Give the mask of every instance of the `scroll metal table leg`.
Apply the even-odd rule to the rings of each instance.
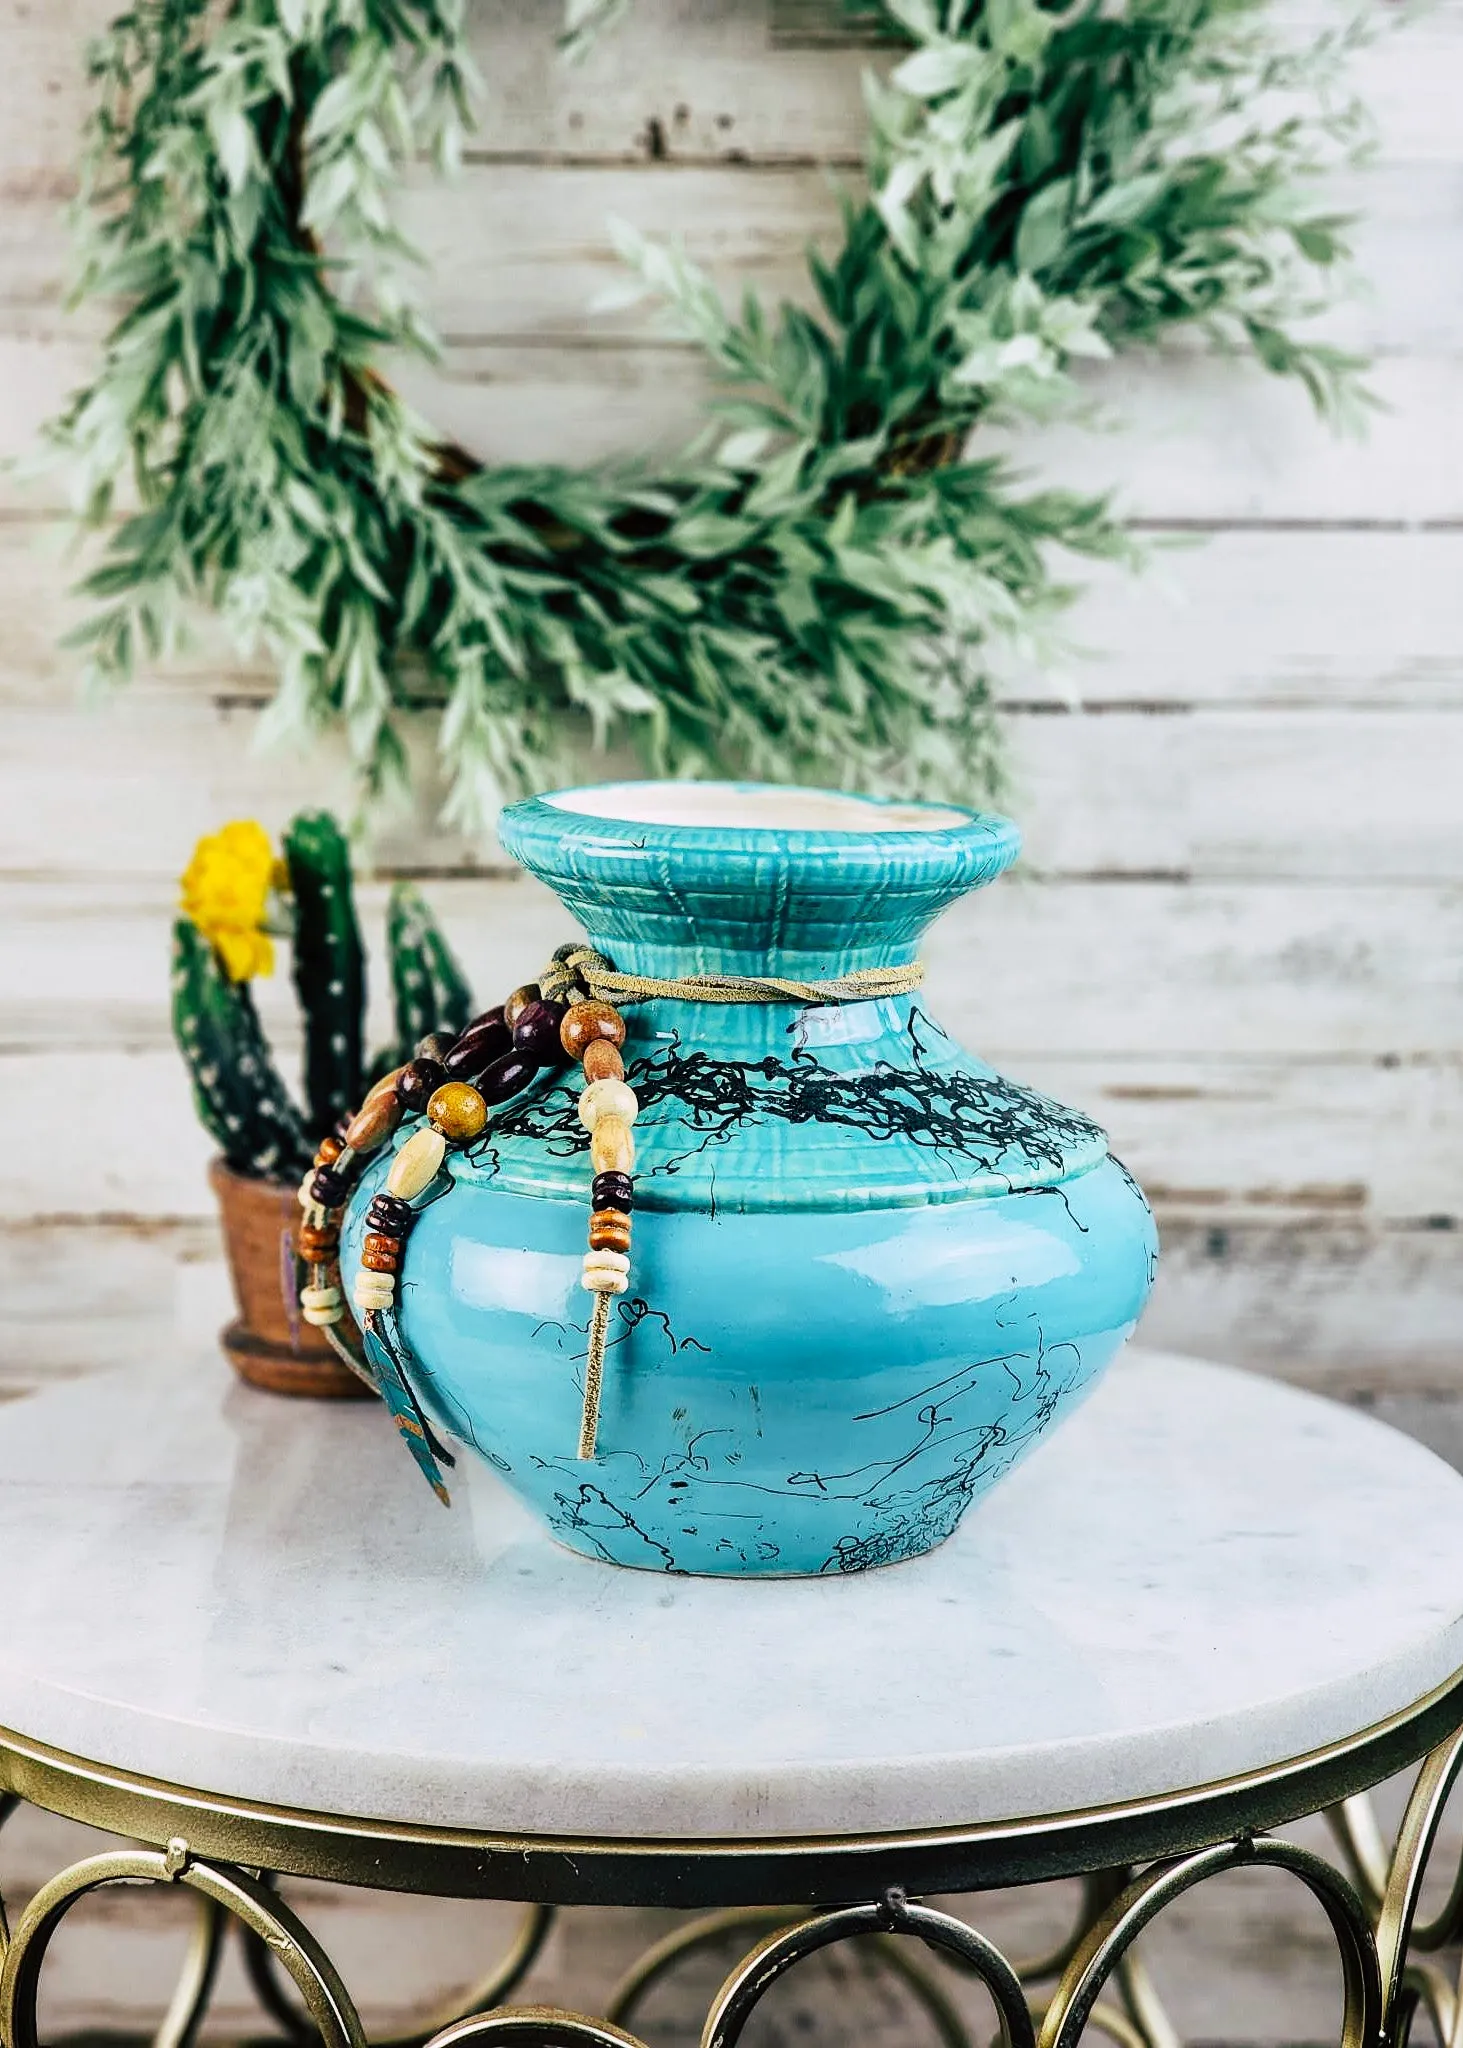
[[[1325,1819],[1341,1849],[1353,1882],[1368,1908],[1374,1915],[1379,1911],[1389,1878],[1390,1855],[1377,1818],[1371,1795],[1363,1791],[1326,1810]]]
[[[191,2048],[199,2027],[207,2011],[217,1973],[228,1920],[224,1907],[215,1899],[196,1892],[194,1928],[167,2011],[152,2038],[151,2048]],[[3,1900],[0,1896],[0,1967],[7,1956],[12,1943]],[[16,1793],[0,1793],[0,1828],[23,1802]]]
[[[184,1962],[166,2013],[152,2039],[151,2048],[192,2048],[199,2027],[208,2010],[229,1922],[224,1907],[217,1899],[201,1894],[195,1894],[195,1925]]]
[[[1324,1910],[1336,1940],[1342,1965],[1344,1996],[1341,2048],[1376,2048],[1382,2036],[1383,1988],[1377,1946],[1366,1911],[1349,1882],[1320,1857],[1285,1840],[1246,1837],[1151,1867],[1136,1878],[1094,1926],[1072,1957],[1043,2019],[1039,2048],[1075,2048],[1106,1984],[1119,1971],[1139,1933],[1174,1900],[1210,1878],[1236,1868],[1263,1865],[1285,1869],[1309,1889]],[[1138,2010],[1132,2016],[1143,2026]]]
[[[1144,1966],[1130,1950],[1114,1974],[1125,2010],[1102,2001],[1093,2007],[1089,2022],[1125,2048],[1182,2048],[1181,2041]],[[1068,1932],[1047,1949],[1013,1960],[1013,1968],[1025,1987],[1034,2010],[1040,2011],[1042,2000],[1030,1998],[1033,1988],[1060,1977],[1093,1927],[1134,1879],[1132,1868],[1118,1867],[1088,1874],[1081,1881],[1081,1896],[1077,1914]],[[943,1960],[957,1968],[966,1967],[958,1956],[946,1955]]]
[[[1439,1969],[1422,1958],[1456,1941],[1463,1932],[1463,1859],[1455,1870],[1445,1902],[1429,1919],[1419,1919],[1422,1891],[1449,1797],[1463,1769],[1463,1730],[1432,1750],[1422,1763],[1403,1816],[1377,1912],[1377,1943],[1382,1981],[1384,2025],[1390,2043],[1405,2044],[1419,2002],[1429,2011],[1445,2048],[1454,2048],[1460,2033],[1459,1994]]]
[[[1131,1949],[1118,1962],[1115,1976],[1128,2018],[1143,2048],[1183,2048],[1182,2040],[1163,2005],[1146,1967]]]
[[[519,1985],[539,1955],[557,1914],[554,1906],[535,1903],[527,1907],[510,1947],[491,1969],[466,1992],[404,2029],[372,2037],[371,2048],[418,2048],[459,2020],[480,2014],[497,2005]],[[293,2000],[280,1976],[278,1959],[268,1942],[247,1929],[243,1935],[245,1968],[260,2004],[291,2041],[312,2042],[317,2038],[307,2013]]]
[[[644,1953],[616,1984],[605,2007],[606,2017],[614,2024],[628,2024],[653,1986],[695,1953],[718,1944],[728,1933],[785,1930],[798,1923],[799,1908],[726,1908],[673,1930]],[[894,1935],[874,1934],[870,1938],[884,1966],[904,1981],[933,2023],[942,2048],[971,2048],[971,2037],[961,2012],[936,1978]]]
[[[323,2048],[365,2048],[364,2034],[350,1997],[327,1955],[296,1916],[255,1876],[245,1870],[193,1859],[185,1841],[175,1838],[165,1851],[132,1848],[87,1858],[51,1880],[31,1900],[16,1925],[0,1974],[0,2037],[8,2048],[39,2048],[36,2005],[42,1967],[52,1938],[73,1906],[90,1893],[114,1884],[182,1885],[265,1940],[296,1985]],[[194,1960],[164,2024],[195,2025],[214,1958],[214,1935],[206,1928],[197,1941]]]
[[[753,1906],[731,1908],[707,1914],[672,1930],[646,1950],[616,1983],[605,2005],[605,2017],[614,2024],[627,2024],[655,1984],[695,1953],[716,1943],[729,1933],[779,1930],[794,1924],[799,1917],[798,1909]]]
[[[711,1913],[673,1930],[645,1952],[617,1983],[605,2007],[606,2017],[614,2024],[629,2025],[652,1988],[666,1975],[730,1933],[779,1932],[795,1927],[800,1916],[796,1908],[742,1907]],[[1125,2048],[1182,2048],[1177,2035],[1146,1972],[1135,1956],[1126,1956],[1117,1976],[1127,2013],[1103,2003],[1094,2010],[1091,2022]],[[906,1983],[931,2020],[942,2048],[970,2048],[971,2032],[966,2019],[933,1972],[898,1935],[885,1932],[868,1935],[883,1964]],[[1131,1871],[1121,1869],[1094,1874],[1083,1880],[1081,1906],[1074,1926],[1051,1948],[1012,1964],[1015,1973],[1029,1993],[1033,1986],[1060,1975],[1093,1923],[1130,1881]],[[982,1967],[957,1950],[940,1950],[939,1960],[965,1973],[982,1974]]]
[[[947,1914],[908,1901],[902,1893],[890,1891],[879,1903],[833,1910],[768,1936],[727,1978],[713,2004],[703,2032],[701,2048],[735,2048],[752,2013],[770,1986],[805,1956],[858,1935],[913,1936],[935,1951],[956,1955],[984,1985],[996,2008],[1004,2048],[1036,2048],[1033,2023],[1019,1977],[1001,1951],[967,1924]]]
[[[22,1803],[18,1794],[7,1791],[0,1794],[0,1829],[8,1821]],[[0,1894],[0,1965],[10,1945],[10,1931],[3,1898]]]

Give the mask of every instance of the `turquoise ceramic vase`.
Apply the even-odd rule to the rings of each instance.
[[[663,1572],[753,1575],[845,1573],[917,1557],[949,1536],[965,1511],[1077,1404],[1134,1326],[1153,1278],[1157,1242],[1145,1198],[1090,1119],[1005,1080],[953,1042],[916,995],[837,1006],[720,1006],[657,1000],[627,1010],[626,1073],[640,1100],[631,1288],[614,1300],[596,1457],[576,1459],[591,1299],[580,1287],[591,1172],[574,1068],[548,1075],[496,1114],[486,1139],[450,1161],[451,1193],[429,1206],[412,1235],[397,1302],[423,1402],[446,1432],[478,1451],[566,1545],[592,1558]],[[755,786],[642,783],[576,790],[515,805],[502,817],[501,839],[621,970],[661,978],[710,971],[817,979],[916,959],[923,930],[948,904],[1009,866],[1020,842],[1009,820],[960,810]],[[342,1246],[348,1279],[357,1267],[364,1210],[388,1169],[383,1156],[355,1194]]]

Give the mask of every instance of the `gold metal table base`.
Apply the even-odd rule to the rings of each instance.
[[[1340,2048],[1404,2048],[1420,2010],[1445,2048],[1463,2048],[1463,1985],[1433,1959],[1463,1936],[1463,1864],[1438,1911],[1423,1918],[1419,1903],[1447,1799],[1463,1768],[1463,1678],[1385,1723],[1278,1768],[1175,1795],[1060,1818],[961,1830],[791,1843],[578,1843],[520,1840],[288,1811],[156,1783],[0,1731],[0,1821],[22,1800],[134,1839],[135,1844],[82,1860],[44,1885],[9,1930],[0,1907],[0,2041],[4,2048],[38,2048],[37,1994],[48,1945],[75,1902],[111,1884],[185,1887],[197,1900],[196,1934],[153,2048],[190,2048],[204,2018],[227,1928],[239,1926],[253,1986],[284,2041],[368,2048],[356,2006],[325,1951],[274,1887],[280,1874],[443,1896],[520,1898],[532,1902],[508,1955],[469,1993],[465,2011],[438,2015],[372,2048],[645,2048],[630,2028],[649,1988],[693,1954],[734,1934],[757,1938],[714,1996],[700,2048],[734,2048],[766,1992],[805,1956],[862,1937],[906,1983],[943,2048],[969,2048],[970,2036],[941,1970],[977,1978],[993,2002],[1004,2048],[1069,2048],[1100,2033],[1124,2048],[1178,2048],[1178,2038],[1133,1947],[1139,1936],[1173,1901],[1225,1872],[1258,1865],[1284,1871],[1319,1901],[1336,1942],[1345,1993]],[[616,1987],[604,2018],[504,2004],[537,1956],[557,1902],[716,1906],[654,1946]],[[915,1891],[978,1891],[1072,1874],[1084,1877],[1082,1908],[1070,1936],[1047,1954],[1013,1961],[966,1921],[917,1901]],[[1422,1757],[1395,1844],[1383,1842],[1365,1788]],[[1322,1809],[1330,1820],[1344,1868],[1265,1830]]]

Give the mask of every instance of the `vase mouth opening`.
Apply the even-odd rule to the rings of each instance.
[[[541,800],[553,808],[587,818],[675,830],[786,833],[846,834],[856,837],[966,830],[974,814],[957,806],[880,798],[817,788],[750,783],[646,780],[604,784],[554,792]]]
[[[556,892],[592,939],[622,969],[661,978],[672,972],[775,973],[814,979],[831,972],[829,959],[841,960],[840,972],[908,962],[925,927],[946,905],[1001,873],[1017,857],[1021,836],[1011,820],[958,806],[754,782],[626,780],[564,789],[510,806],[500,815],[499,837],[504,849]]]

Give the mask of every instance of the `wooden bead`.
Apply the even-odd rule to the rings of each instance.
[[[339,1227],[332,1221],[320,1226],[302,1224],[297,1235],[298,1250],[303,1257],[317,1261],[327,1259],[335,1253],[339,1244]]]
[[[301,1313],[306,1323],[316,1327],[330,1327],[342,1320],[345,1312],[340,1289],[332,1285],[314,1285],[304,1287],[300,1294]]]
[[[395,1155],[387,1175],[386,1192],[402,1201],[411,1201],[429,1186],[441,1168],[446,1150],[446,1141],[441,1133],[428,1126],[415,1131]]]
[[[511,1050],[513,1037],[500,1008],[489,1012],[466,1028],[451,1048],[443,1063],[447,1079],[475,1081],[485,1067]]]
[[[427,1114],[431,1127],[452,1142],[465,1145],[481,1135],[487,1124],[487,1106],[481,1093],[467,1082],[449,1081],[438,1088],[428,1103]]]
[[[631,1222],[629,1216],[615,1210],[603,1210],[592,1213],[589,1231],[589,1244],[592,1249],[606,1249],[628,1254],[631,1241]]]
[[[341,1207],[347,1199],[349,1192],[349,1183],[330,1167],[322,1167],[314,1175],[309,1185],[311,1198],[314,1203],[328,1211]]]
[[[321,1140],[314,1157],[314,1164],[319,1168],[333,1165],[344,1149],[344,1139],[331,1133]]]
[[[596,1175],[591,1185],[591,1210],[615,1209],[628,1215],[634,1205],[634,1185],[628,1174],[611,1172]]]
[[[490,1064],[477,1078],[477,1088],[487,1103],[497,1104],[520,1092],[539,1070],[538,1062],[531,1057],[515,1050]]]
[[[598,1121],[591,1135],[591,1162],[596,1173],[611,1172],[627,1174],[633,1170],[635,1159],[635,1142],[629,1125],[617,1116],[606,1116]]]
[[[594,1039],[587,1044],[582,1055],[583,1071],[588,1082],[606,1079],[620,1080],[624,1079],[624,1063],[619,1047],[607,1039]]]
[[[560,1028],[565,1012],[564,1004],[542,999],[524,1006],[512,1028],[513,1045],[516,1050],[535,1059],[541,1065],[556,1064],[562,1060]]]
[[[531,1003],[539,1000],[542,992],[537,982],[519,986],[510,995],[503,1006],[503,1017],[511,1032],[523,1010]]]
[[[401,1123],[405,1112],[396,1092],[396,1075],[392,1074],[389,1088],[383,1083],[372,1089],[360,1109],[347,1127],[346,1136],[348,1145],[358,1153],[368,1153],[377,1149],[391,1136]]]
[[[393,1275],[363,1269],[356,1274],[353,1290],[353,1296],[357,1307],[368,1313],[392,1306],[395,1290],[395,1279]]]
[[[416,1212],[406,1203],[392,1196],[378,1192],[372,1199],[367,1210],[366,1225],[368,1231],[405,1240],[416,1220]]]
[[[400,1268],[403,1248],[401,1240],[383,1234],[368,1233],[363,1242],[361,1262],[364,1267],[376,1272],[397,1273]]]
[[[460,1044],[462,1039],[491,1028],[505,1026],[505,1014],[504,1005],[498,1004],[476,1015],[468,1021],[453,1043]]]
[[[591,1044],[606,1043],[617,1049],[624,1043],[626,1035],[625,1020],[613,1005],[598,999],[572,1004],[560,1023],[560,1036],[563,1049],[571,1059],[582,1060]]]
[[[593,1250],[585,1254],[582,1270],[581,1285],[591,1292],[619,1294],[626,1291],[628,1286],[629,1260],[624,1254],[609,1250]]]
[[[418,1056],[404,1066],[396,1077],[396,1094],[405,1114],[416,1114],[425,1111],[428,1101],[447,1078],[446,1070],[441,1061],[423,1056]]]
[[[627,1125],[632,1124],[638,1114],[639,1102],[633,1089],[623,1080],[603,1079],[590,1082],[581,1093],[578,1102],[578,1113],[581,1123],[592,1132],[601,1120],[608,1117],[616,1117]]]

